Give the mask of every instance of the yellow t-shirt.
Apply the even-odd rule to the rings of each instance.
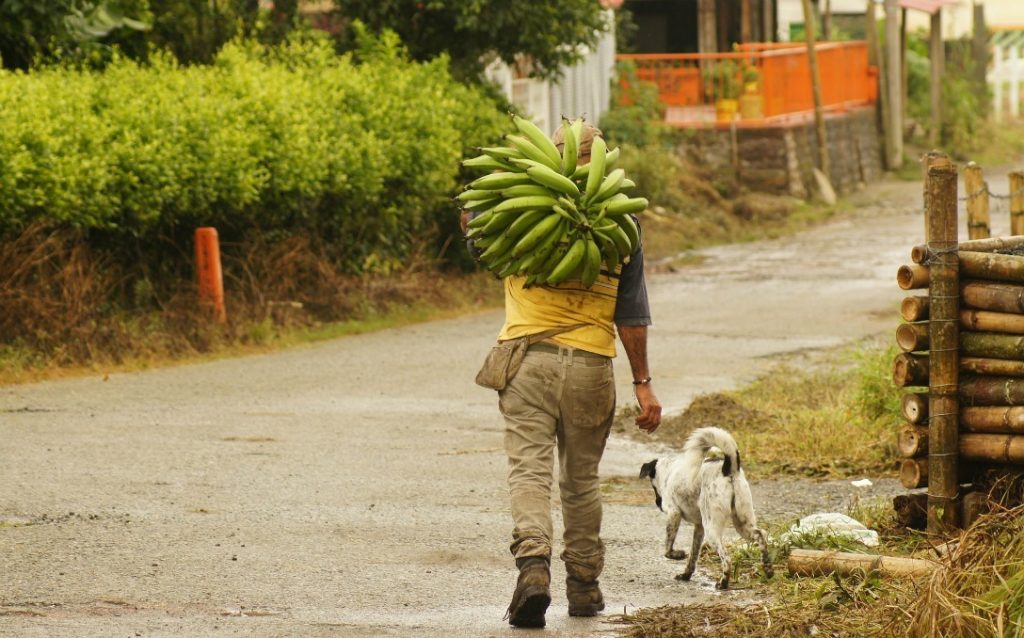
[[[584,288],[579,280],[567,281],[556,286],[536,285],[525,289],[526,276],[511,276],[504,279],[506,320],[498,339],[502,341],[539,333],[547,330],[583,323],[587,326],[553,336],[551,340],[565,346],[577,348],[609,357],[616,356],[614,318],[619,278],[602,273],[590,289]]]

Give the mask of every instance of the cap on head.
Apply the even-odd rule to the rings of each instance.
[[[603,137],[601,130],[589,123],[584,121],[581,131],[579,143],[579,155],[589,155],[594,137],[598,136]],[[551,140],[561,152],[564,143],[564,131],[562,126],[557,126],[551,136]]]

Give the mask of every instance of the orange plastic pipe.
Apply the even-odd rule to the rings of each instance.
[[[226,313],[224,301],[223,283],[218,234],[216,229],[212,227],[201,227],[196,229],[195,236],[196,263],[200,305],[211,309],[215,318],[219,322],[226,322]]]

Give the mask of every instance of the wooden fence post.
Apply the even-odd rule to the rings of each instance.
[[[226,321],[226,312],[224,302],[223,280],[217,229],[211,227],[196,228],[195,235],[196,267],[197,271],[200,304],[211,311],[217,321],[222,323]]]
[[[928,530],[933,533],[943,533],[959,526],[958,434],[959,304],[959,275],[957,209],[957,170],[952,164],[934,166],[928,170],[926,186],[929,266],[930,272],[929,301],[929,415],[928,438],[929,452],[927,469],[928,483]]]
[[[1024,235],[1024,172],[1014,171],[1009,174],[1010,206],[1009,204],[1011,235]]]
[[[930,239],[929,212],[930,208],[929,173],[932,168],[939,167],[948,167],[952,165],[948,156],[940,151],[934,150],[926,153],[923,159],[923,195],[925,215],[925,230],[924,235],[926,243]]]
[[[970,162],[964,169],[964,182],[966,194],[966,206],[968,217],[968,233],[969,239],[983,239],[990,238],[989,192],[983,178],[981,167],[974,162]]]

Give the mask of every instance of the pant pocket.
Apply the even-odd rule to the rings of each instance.
[[[594,367],[581,367],[573,370],[572,379],[569,385],[572,393],[572,411],[573,425],[580,428],[598,428],[607,424],[614,410],[616,396],[612,368],[610,364],[606,366]]]

